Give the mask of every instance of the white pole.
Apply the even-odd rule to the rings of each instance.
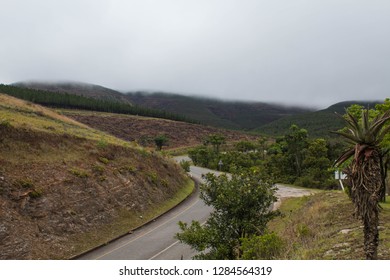
[[[340,184],[343,191],[344,191],[344,187],[341,179],[339,179]]]

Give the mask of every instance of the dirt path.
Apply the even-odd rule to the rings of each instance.
[[[295,197],[299,197],[311,195],[313,194],[313,192],[309,190],[286,186],[281,184],[277,184],[277,190],[276,195],[278,198],[278,200],[275,204],[274,202],[273,210],[275,210],[279,208],[281,204],[283,198]]]

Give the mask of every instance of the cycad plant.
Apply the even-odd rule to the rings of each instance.
[[[368,110],[363,110],[361,122],[351,114],[347,114],[345,118],[347,125],[347,132],[335,132],[346,138],[349,143],[354,144],[351,148],[342,154],[336,161],[335,165],[338,166],[352,157],[352,161],[345,171],[348,177],[348,182],[350,186],[350,190],[349,194],[355,207],[355,214],[362,220],[364,227],[364,250],[367,259],[377,259],[377,249],[379,241],[379,234],[378,230],[379,220],[379,205],[380,197],[383,185],[382,183],[381,164],[382,153],[380,144],[384,137],[390,131],[390,126],[384,128],[384,126],[390,118],[390,110],[382,115],[378,116],[372,120],[369,119],[369,114]]]

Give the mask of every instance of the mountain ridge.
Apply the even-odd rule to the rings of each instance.
[[[34,82],[19,82],[14,84],[16,85],[35,89],[46,90],[56,92],[65,92],[100,99],[107,99],[142,107],[166,111],[172,113],[185,116],[190,119],[198,121],[203,124],[228,129],[250,131],[271,135],[279,135],[286,132],[292,123],[308,129],[311,135],[316,136],[326,136],[330,130],[336,130],[342,126],[342,120],[336,117],[334,113],[344,114],[346,108],[353,104],[360,104],[366,106],[373,106],[380,101],[342,101],[319,110],[312,108],[265,102],[255,101],[230,101],[206,97],[190,96],[181,94],[162,92],[153,92],[137,91],[124,93],[100,86],[96,85],[77,82],[64,82],[56,83]]]

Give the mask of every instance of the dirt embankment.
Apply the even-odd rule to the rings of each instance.
[[[168,140],[168,146],[164,149],[171,149],[201,145],[208,135],[218,133],[224,135],[228,141],[251,140],[255,140],[256,136],[246,134],[241,132],[225,130],[212,127],[168,120],[161,119],[112,114],[88,112],[78,112],[66,111],[65,113],[68,117],[72,118],[93,128],[104,131],[122,139],[130,141],[135,141],[144,146],[154,146],[153,138],[162,134],[167,136]]]
[[[142,215],[172,197],[186,183],[186,177],[177,165],[159,155],[146,152],[136,148],[117,146],[67,135],[60,135],[34,131],[0,124],[0,259],[55,259],[66,258],[99,243],[104,243],[102,236],[108,239],[142,222]]]

